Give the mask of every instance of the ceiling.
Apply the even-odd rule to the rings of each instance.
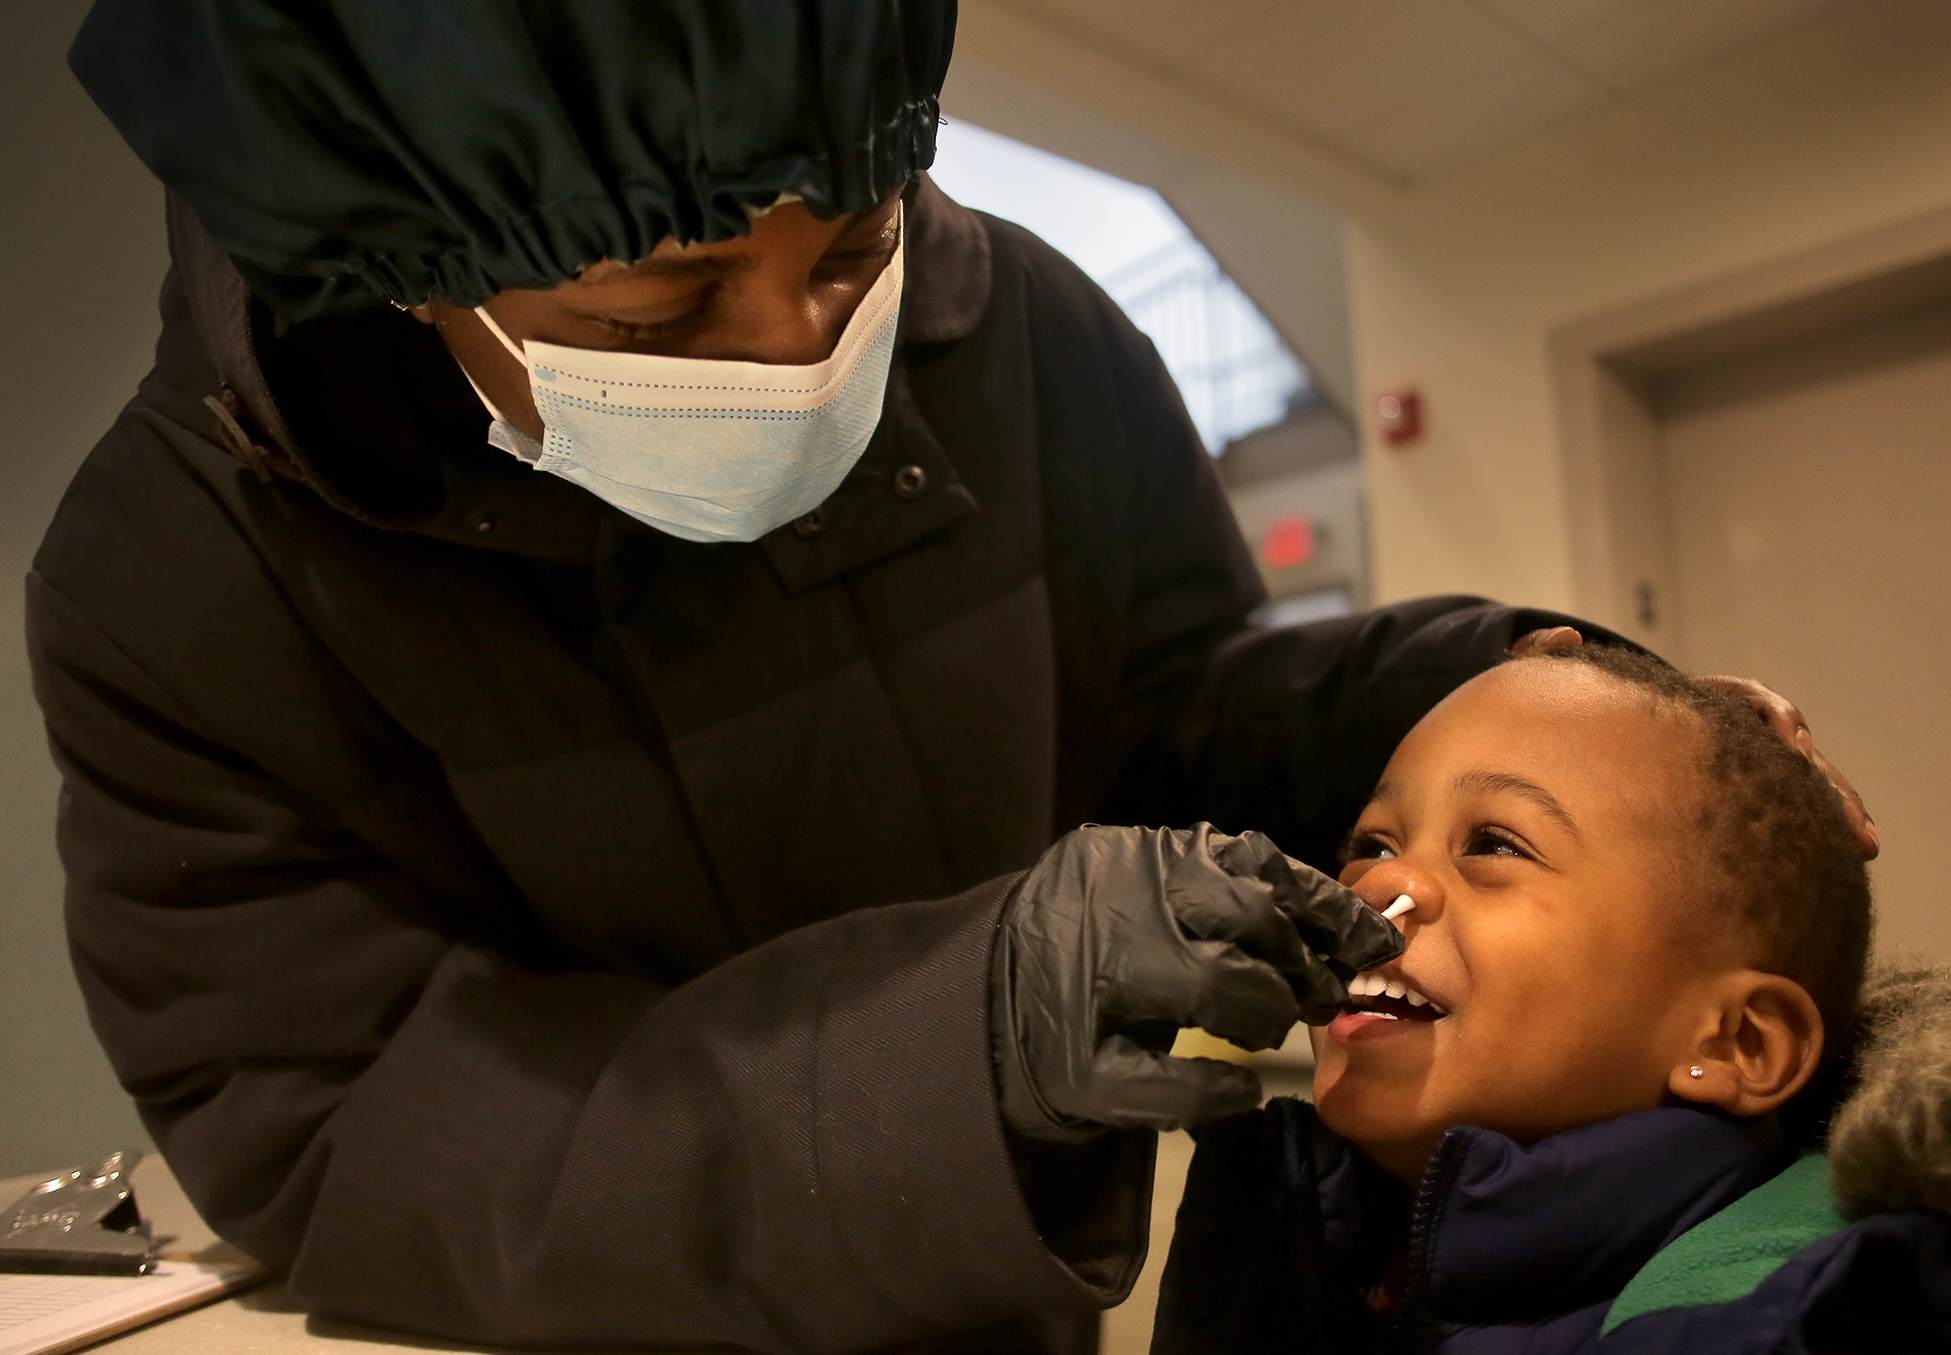
[[[1169,78],[1390,179],[1412,178],[1579,109],[1626,96],[1693,64],[1752,43],[1837,5],[1843,0],[993,0],[1008,9],[1056,28],[1113,58]]]

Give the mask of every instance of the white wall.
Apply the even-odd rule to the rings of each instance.
[[[76,465],[135,391],[158,330],[155,299],[166,266],[160,190],[84,96],[65,66],[64,51],[87,6],[80,0],[15,0],[0,12],[0,259],[0,618],[0,965],[0,1177],[60,1166],[114,1147],[146,1142],[88,1029],[67,959],[61,924],[61,877],[52,841],[57,784],[30,689],[21,634],[21,584],[42,531]]]
[[[1553,332],[1593,314],[1706,285],[1774,260],[1930,213],[1951,202],[1951,8],[1928,0],[1865,0],[1759,47],[1701,68],[1645,95],[1578,117],[1417,185],[1393,210],[1365,212],[1350,236],[1359,377],[1368,391],[1412,381],[1426,389],[1431,435],[1417,452],[1396,458],[1370,445],[1380,593],[1388,597],[1458,587],[1569,605],[1603,605],[1575,594],[1548,349]]]

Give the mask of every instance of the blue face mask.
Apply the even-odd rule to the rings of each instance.
[[[488,441],[535,467],[576,483],[637,520],[687,541],[749,542],[814,510],[833,492],[864,451],[881,415],[903,286],[903,252],[899,248],[858,306],[829,358],[811,365],[793,366],[610,352],[510,340],[484,308],[476,313],[525,368],[546,435],[540,444],[513,426],[482,396],[495,420]]]

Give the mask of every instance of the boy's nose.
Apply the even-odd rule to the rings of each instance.
[[[1379,912],[1386,911],[1405,897],[1413,904],[1412,908],[1397,909],[1393,922],[1406,932],[1410,923],[1425,925],[1435,921],[1442,913],[1444,898],[1440,882],[1432,876],[1408,863],[1396,860],[1377,863],[1353,887],[1355,893]]]

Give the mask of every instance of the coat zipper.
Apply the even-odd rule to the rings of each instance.
[[[1453,1128],[1440,1141],[1419,1185],[1412,1209],[1408,1242],[1409,1250],[1401,1301],[1374,1349],[1374,1355],[1386,1355],[1407,1349],[1407,1340],[1413,1328],[1427,1280],[1437,1226],[1453,1180],[1463,1161],[1466,1136]]]

